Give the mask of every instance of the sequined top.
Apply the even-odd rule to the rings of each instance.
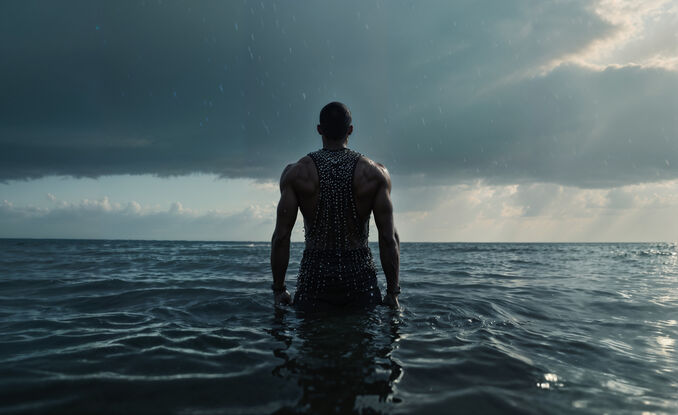
[[[305,222],[305,248],[300,266],[294,303],[299,308],[316,310],[328,305],[341,306],[350,304],[359,305],[379,304],[380,296],[373,257],[368,245],[369,217],[359,218],[356,209],[352,186],[354,170],[361,154],[345,148],[337,150],[322,149],[309,154],[317,169],[319,180],[319,198],[316,210],[312,221]]]

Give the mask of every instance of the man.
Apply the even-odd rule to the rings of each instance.
[[[275,304],[290,304],[291,298],[284,283],[289,260],[290,238],[299,208],[304,218],[305,248],[301,262],[293,304],[297,309],[307,311],[325,311],[343,308],[370,307],[380,304],[398,308],[399,280],[399,237],[394,227],[392,203],[390,198],[391,184],[389,173],[385,167],[347,148],[348,138],[353,131],[352,120],[349,109],[343,103],[331,102],[322,109],[317,130],[322,137],[323,148],[311,153],[285,168],[280,179],[281,196],[277,209],[277,220],[272,239],[271,262]],[[368,243],[369,219],[373,212],[378,231],[381,262],[387,282],[387,292],[382,301],[376,278],[376,269]]]

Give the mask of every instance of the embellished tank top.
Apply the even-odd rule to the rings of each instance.
[[[319,196],[316,209],[311,220],[305,221],[305,248],[300,266],[294,303],[298,307],[306,309],[318,309],[325,305],[339,306],[348,304],[365,305],[380,303],[380,295],[376,278],[376,270],[371,252],[368,245],[369,217],[360,218],[357,213],[353,191],[353,174],[361,154],[346,148],[337,150],[322,149],[308,154],[316,165],[319,181]]]

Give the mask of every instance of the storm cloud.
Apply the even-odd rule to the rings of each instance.
[[[13,2],[0,5],[0,75],[0,180],[27,179],[51,175],[96,177],[117,174],[181,175],[195,172],[214,173],[224,177],[276,178],[283,166],[320,146],[314,125],[321,105],[337,98],[353,110],[355,132],[349,145],[388,166],[395,175],[444,183],[483,179],[490,183],[548,182],[579,187],[608,187],[678,178],[678,71],[666,65],[626,62],[601,66],[600,59],[584,62],[601,45],[618,40],[639,27],[608,17],[590,1],[571,2],[518,0],[509,2],[415,2],[407,1],[235,2],[142,1],[134,2]],[[678,41],[657,25],[651,36],[660,40],[656,50],[633,44],[633,57],[644,56],[652,62],[675,59]],[[675,19],[675,9],[664,14]]]

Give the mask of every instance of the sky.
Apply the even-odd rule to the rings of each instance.
[[[269,240],[274,225],[279,175],[285,165],[322,146],[315,127],[321,106],[338,99],[352,110],[354,129],[348,146],[385,165],[392,175],[395,222],[403,241],[585,241],[676,241],[678,233],[678,90],[678,4],[676,0],[596,0],[426,1],[144,1],[110,2],[86,0],[58,4],[46,1],[5,2],[0,7],[0,156],[0,237],[216,240]],[[300,219],[292,239],[303,240]]]

